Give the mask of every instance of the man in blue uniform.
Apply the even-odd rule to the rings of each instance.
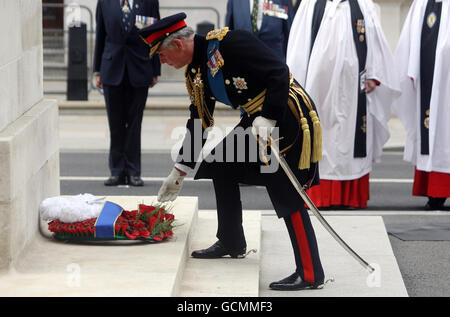
[[[96,83],[99,88],[103,87],[110,131],[109,168],[112,176],[104,182],[106,186],[113,186],[127,183],[133,186],[142,186],[143,182],[141,178],[141,125],[149,88],[156,84],[160,71],[160,62],[158,57],[150,58],[148,46],[139,38],[136,22],[146,25],[160,18],[158,0],[98,0],[96,14],[96,37],[93,69],[96,73]]]
[[[256,36],[285,61],[290,28],[293,18],[293,10],[291,0],[275,0],[271,1],[263,0],[228,0],[225,24],[232,30],[246,30],[252,33]]]
[[[232,132],[226,136],[201,163],[194,178],[208,178],[213,180],[216,196],[218,221],[217,242],[209,248],[192,252],[194,258],[246,257],[246,242],[242,225],[242,207],[240,197],[239,184],[258,184],[266,187],[277,215],[285,220],[292,244],[296,262],[296,271],[287,278],[270,284],[270,288],[277,290],[297,290],[309,288],[321,288],[325,279],[319,256],[315,234],[303,202],[281,168],[265,172],[263,168],[272,165],[263,155],[251,155],[264,148],[251,147],[257,142],[253,133],[242,133],[252,129],[264,140],[268,140],[268,130],[279,131],[279,149],[302,184],[314,184],[318,182],[317,165],[321,155],[321,128],[314,106],[309,97],[290,75],[288,68],[281,58],[271,51],[259,40],[248,32],[240,30],[230,31],[226,28],[212,31],[205,37],[195,34],[191,28],[186,26],[184,12],[163,19],[139,33],[151,47],[151,53],[158,52],[161,62],[179,68],[187,66],[185,72],[187,88],[191,98],[190,117],[187,122],[187,131],[177,162],[158,193],[158,200],[163,202],[176,199],[186,174],[195,167],[197,158],[204,142],[203,132],[214,124],[213,114],[216,100],[241,110],[241,120]]]

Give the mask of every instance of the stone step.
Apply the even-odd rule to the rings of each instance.
[[[261,252],[260,248],[261,228],[261,213],[258,211],[243,212],[243,224],[247,242],[247,251],[255,249],[257,253],[250,253],[243,259],[235,259],[228,257],[220,259],[197,259],[190,257],[188,258],[180,290],[179,296],[186,297],[258,297],[259,293],[259,284],[260,262]],[[189,254],[194,250],[203,249],[211,245],[216,242],[217,216],[215,211],[200,211],[198,217],[198,221],[195,232],[193,236]]]
[[[43,66],[44,76],[44,80],[49,79],[53,80],[57,79],[63,82],[67,79],[67,54],[69,53],[57,48],[50,48],[44,49],[43,56],[44,54]],[[159,78],[160,82],[182,82],[184,86],[184,69],[175,69],[171,67],[164,63],[161,67],[161,75]],[[89,75],[91,71],[93,60],[92,62],[93,56],[92,52],[87,55],[88,61],[87,63]]]
[[[42,38],[43,44],[43,48],[51,48],[56,49],[63,48],[66,44],[66,42],[64,36],[49,36],[43,35],[43,40]]]
[[[212,210],[198,211],[198,197],[179,197],[172,205],[178,225],[174,231],[175,235],[171,241],[155,244],[130,242],[64,243],[51,240],[45,224],[41,225],[42,235],[38,234],[27,247],[9,271],[0,273],[0,296],[87,296],[212,297],[342,297],[360,296],[367,297],[381,296],[386,297],[408,296],[401,274],[390,244],[382,218],[378,216],[338,215],[325,217],[330,224],[353,249],[376,269],[375,273],[369,274],[338,244],[312,215],[311,220],[316,233],[322,262],[327,279],[333,279],[323,290],[284,292],[271,291],[268,286],[271,282],[290,275],[295,267],[290,241],[283,221],[277,218],[274,212],[266,211],[244,210],[243,223],[247,241],[247,250],[256,249],[257,253],[249,253],[245,259],[224,258],[220,259],[196,259],[189,257],[192,251],[210,246],[214,243],[217,225],[216,213]],[[118,203],[127,209],[134,209],[138,203],[153,204],[157,197],[110,196],[105,199]]]
[[[44,68],[48,67],[47,66],[47,63],[55,63],[53,62],[60,63],[64,63],[65,66],[66,57],[66,53],[65,49],[55,49],[49,48],[51,49],[45,49],[43,50],[43,54]]]
[[[197,218],[198,206],[198,197],[179,197],[172,205],[177,225],[174,230],[174,237],[169,241],[155,244],[131,241],[94,242],[86,243],[65,243],[53,240],[48,238],[49,234],[45,224],[41,227],[44,235],[38,234],[20,256],[18,260],[8,272],[0,275],[0,296],[144,296],[149,297],[174,296],[178,294],[188,253],[188,248]],[[151,204],[156,202],[156,197],[148,196],[110,196],[105,199],[118,203],[127,210],[136,209],[139,203]]]
[[[279,280],[292,274],[295,269],[295,263],[292,248],[285,224],[274,215],[263,214],[262,220],[262,243],[261,247],[263,250],[260,269],[261,270],[260,297],[302,297],[306,296],[311,297],[404,297],[408,295],[381,216],[325,216],[326,220],[350,247],[375,268],[374,272],[370,274],[334,240],[314,216],[310,217],[317,237],[319,252],[325,275],[325,280],[331,279],[335,281],[327,283],[323,289],[310,291],[282,292],[270,290],[268,286],[271,282]]]
[[[62,80],[56,81],[44,80],[43,89],[44,87],[44,94],[48,94],[50,99],[58,99],[58,105],[63,108],[83,108],[87,109],[104,108],[105,104],[104,95],[96,89],[92,89],[92,87],[88,87],[89,89],[88,101],[67,101],[66,98],[67,80]],[[151,107],[155,104],[156,98],[160,98],[164,99],[164,103],[169,105],[176,105],[181,103],[185,109],[188,109],[189,102],[188,95],[184,82],[176,81],[162,81],[149,90],[148,101],[148,107]],[[60,73],[60,77],[67,76],[67,74]],[[44,72],[45,75],[52,76],[52,74]],[[55,94],[49,94],[49,92],[59,92]],[[88,82],[89,86],[92,83]],[[58,74],[53,74],[55,76]]]

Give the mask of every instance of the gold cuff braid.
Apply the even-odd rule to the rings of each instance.
[[[254,98],[248,102],[244,105],[241,106],[247,114],[249,116],[262,110],[262,106],[264,102],[267,89],[263,91]]]

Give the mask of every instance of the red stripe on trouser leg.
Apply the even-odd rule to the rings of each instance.
[[[301,215],[299,211],[291,214],[291,218],[297,241],[304,273],[304,280],[311,283],[315,283],[314,270],[310,250],[303,222]]]

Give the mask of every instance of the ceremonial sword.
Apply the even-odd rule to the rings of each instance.
[[[366,269],[371,273],[375,271],[375,269],[363,259],[341,238],[334,230],[324,218],[319,211],[310,198],[307,194],[304,187],[300,183],[288,165],[286,161],[283,156],[281,156],[278,148],[273,140],[269,138],[270,146],[274,155],[280,164],[285,173],[301,197],[319,221],[324,227],[339,244],[352,256]]]

